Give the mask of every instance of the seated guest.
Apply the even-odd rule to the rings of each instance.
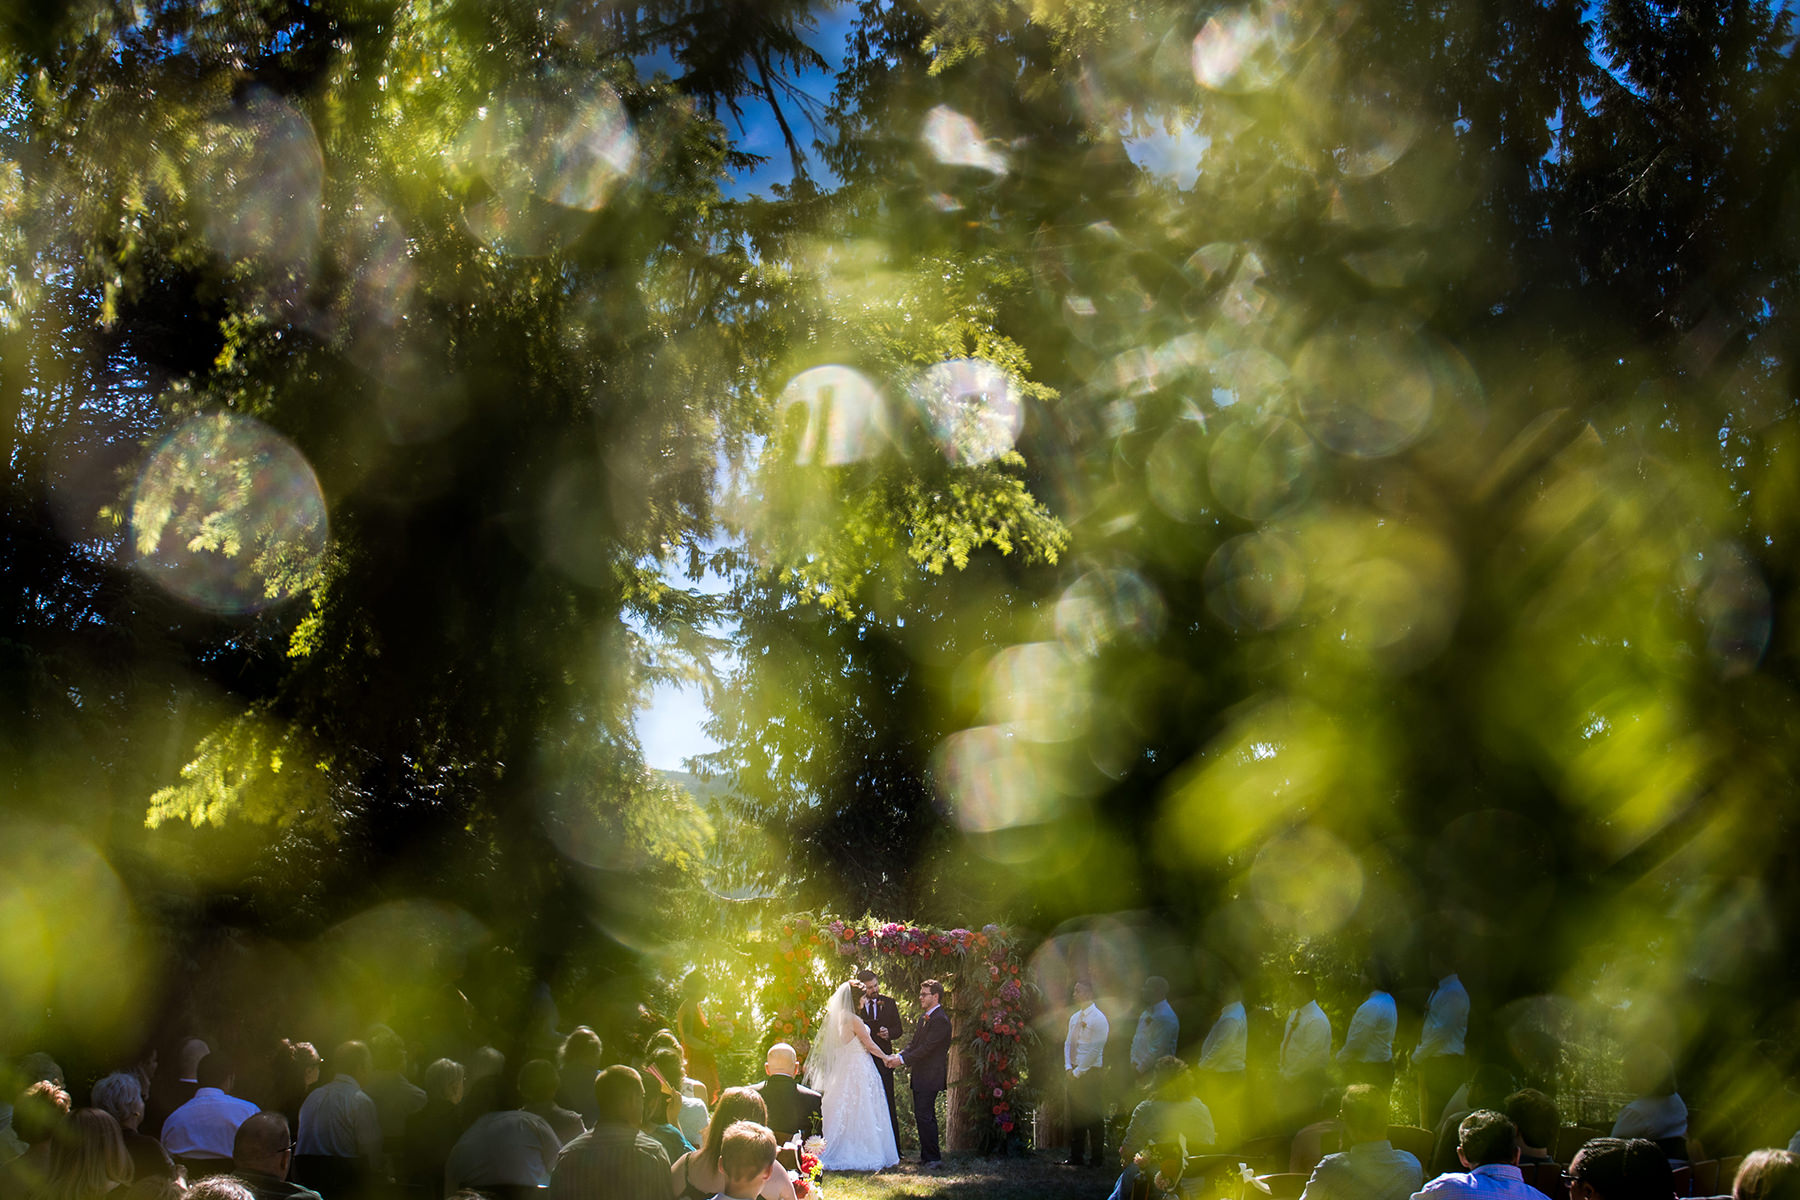
[[[679,1077],[679,1057],[674,1051],[659,1051],[655,1060],[646,1064],[641,1076],[645,1090],[645,1106],[642,1124],[643,1132],[660,1143],[671,1160],[696,1148],[681,1131],[678,1124],[683,1097],[667,1079],[670,1072]]]
[[[819,1131],[821,1122],[820,1093],[798,1083],[795,1077],[798,1067],[797,1056],[792,1046],[778,1041],[769,1048],[765,1062],[766,1079],[753,1087],[761,1095],[769,1111],[769,1126],[782,1142],[789,1140],[797,1131],[810,1135]]]
[[[192,1098],[171,1113],[165,1121],[161,1136],[162,1145],[175,1159],[188,1165],[190,1177],[194,1174],[196,1165],[203,1171],[216,1164],[219,1169],[228,1169],[237,1127],[259,1110],[253,1103],[228,1094],[235,1082],[235,1074],[229,1058],[215,1051],[202,1059],[197,1067],[197,1088]]]
[[[19,1059],[17,1077],[20,1090],[38,1082],[48,1082],[60,1089],[63,1085],[63,1071],[47,1054],[31,1053]],[[26,1142],[17,1135],[13,1127],[13,1104],[0,1104],[0,1164],[10,1163],[24,1154],[27,1148]]]
[[[1732,1186],[1733,1200],[1800,1200],[1800,1157],[1787,1150],[1764,1149],[1752,1152],[1744,1158]]]
[[[311,1042],[294,1042],[283,1038],[271,1058],[271,1079],[269,1099],[264,1107],[282,1112],[289,1120],[290,1128],[297,1127],[300,1109],[309,1091],[318,1082],[323,1060]]]
[[[586,1125],[578,1112],[559,1106],[555,1100],[558,1084],[558,1076],[555,1068],[547,1059],[533,1059],[521,1068],[517,1083],[521,1110],[538,1116],[546,1122],[556,1134],[560,1144],[570,1141],[585,1131]]]
[[[83,1108],[71,1114],[61,1134],[54,1139],[48,1176],[36,1194],[37,1200],[94,1200],[132,1181],[132,1167],[117,1121],[109,1114],[97,1108]]]
[[[247,1118],[236,1130],[233,1152],[233,1176],[247,1188],[257,1200],[322,1200],[317,1192],[288,1181],[294,1154],[287,1117],[279,1111],[264,1111]]]
[[[680,1200],[704,1200],[723,1191],[728,1182],[720,1157],[724,1132],[737,1122],[744,1121],[767,1126],[767,1109],[759,1093],[748,1087],[733,1087],[724,1091],[705,1131],[699,1148],[680,1157],[672,1166],[670,1194]],[[772,1173],[760,1190],[762,1200],[795,1200],[792,1178],[783,1170]]]
[[[583,1025],[575,1028],[565,1039],[558,1053],[559,1084],[556,1103],[580,1114],[585,1124],[591,1126],[596,1117],[593,1094],[593,1082],[601,1067],[602,1049],[601,1040],[590,1027]]]
[[[374,1103],[387,1148],[398,1152],[407,1119],[426,1104],[426,1093],[406,1078],[406,1055],[404,1042],[394,1030],[384,1025],[375,1025],[369,1032],[367,1040],[371,1057],[371,1071],[363,1089]]]
[[[678,1048],[664,1048],[652,1056],[647,1065],[645,1082],[647,1091],[654,1085],[673,1098],[669,1103],[670,1120],[680,1132],[689,1149],[694,1148],[703,1137],[708,1123],[708,1112],[705,1104],[682,1089],[683,1060]],[[678,1156],[671,1150],[671,1157]]]
[[[102,1078],[92,1087],[91,1098],[94,1106],[108,1112],[119,1123],[127,1153],[132,1160],[134,1181],[155,1176],[171,1177],[175,1176],[175,1164],[160,1141],[137,1132],[145,1110],[139,1075],[132,1072],[115,1072]]]
[[[1554,1162],[1551,1149],[1559,1128],[1559,1116],[1553,1101],[1543,1093],[1534,1089],[1522,1089],[1511,1094],[1505,1099],[1504,1112],[1513,1121],[1518,1134],[1521,1164],[1542,1164]]]
[[[1460,1123],[1472,1112],[1479,1110],[1503,1110],[1506,1097],[1514,1090],[1512,1076],[1506,1067],[1492,1063],[1484,1063],[1477,1068],[1464,1089],[1460,1089],[1461,1099],[1453,1098],[1435,1133],[1432,1161],[1424,1165],[1429,1177],[1457,1171],[1461,1164],[1458,1153]]]
[[[1393,1148],[1388,1139],[1389,1098],[1385,1092],[1371,1085],[1353,1085],[1346,1088],[1339,1113],[1346,1150],[1325,1156],[1314,1169],[1300,1200],[1404,1200],[1420,1189],[1423,1177],[1422,1169],[1414,1154]]]
[[[636,1071],[618,1065],[599,1072],[594,1081],[596,1122],[593,1128],[562,1148],[552,1175],[548,1200],[596,1200],[603,1195],[610,1200],[669,1200],[670,1161],[661,1146],[638,1130],[644,1103],[644,1086]]]
[[[163,1123],[169,1114],[192,1098],[199,1086],[197,1075],[199,1062],[210,1052],[209,1044],[197,1037],[190,1037],[183,1042],[178,1052],[174,1078],[158,1082],[146,1100],[146,1116],[142,1123],[142,1131],[151,1136],[160,1137]]]
[[[1665,1153],[1653,1142],[1642,1138],[1628,1140],[1604,1137],[1590,1140],[1576,1153],[1567,1172],[1570,1200],[1668,1200],[1674,1191],[1673,1173]]]
[[[452,1147],[444,1168],[443,1189],[445,1194],[464,1189],[547,1187],[562,1144],[553,1129],[542,1117],[519,1108],[486,1113],[477,1117]]]
[[[1145,1155],[1155,1147],[1184,1144],[1190,1154],[1212,1146],[1216,1140],[1214,1119],[1206,1105],[1194,1095],[1194,1082],[1181,1059],[1166,1055],[1153,1064],[1147,1078],[1152,1095],[1136,1106],[1119,1144],[1119,1155],[1125,1166],[1112,1193],[1115,1200],[1128,1198],[1139,1175],[1152,1170]]]
[[[184,1200],[255,1200],[254,1196],[244,1184],[228,1175],[216,1175],[201,1180],[187,1188],[184,1194]]]
[[[47,1081],[37,1081],[26,1088],[14,1102],[13,1122],[14,1132],[27,1145],[25,1152],[0,1168],[0,1200],[19,1200],[36,1194],[50,1173],[53,1143],[66,1124],[71,1107],[69,1095],[60,1087]]]
[[[1458,1128],[1458,1157],[1465,1170],[1442,1175],[1425,1184],[1414,1196],[1416,1200],[1538,1200],[1543,1195],[1524,1181],[1518,1165],[1519,1152],[1516,1128],[1503,1113],[1492,1110],[1477,1110],[1463,1119]]]
[[[750,1122],[738,1122],[727,1128],[723,1136],[720,1163],[727,1177],[727,1184],[719,1194],[721,1200],[754,1200],[775,1171],[777,1143],[773,1132],[765,1126]]]
[[[657,1051],[663,1049],[673,1050],[682,1060],[682,1075],[678,1089],[683,1095],[706,1102],[708,1093],[706,1085],[688,1074],[685,1052],[677,1035],[671,1030],[664,1028],[656,1031],[647,1039],[644,1055],[646,1060],[653,1058]]]
[[[313,1090],[302,1106],[295,1153],[295,1179],[332,1200],[357,1189],[371,1174],[384,1146],[373,1100],[362,1090],[359,1081],[371,1072],[371,1058],[366,1044],[353,1040],[337,1045],[328,1062],[334,1073],[332,1079]]]
[[[471,1121],[483,1113],[499,1110],[505,1107],[501,1093],[506,1064],[506,1056],[493,1046],[481,1046],[472,1053],[468,1061],[462,1108],[466,1119]]]
[[[467,1125],[459,1107],[463,1094],[465,1074],[462,1065],[450,1059],[438,1059],[426,1068],[423,1081],[427,1095],[426,1105],[410,1117],[403,1137],[400,1170],[402,1181],[431,1195],[440,1185],[451,1148]]]
[[[1663,1144],[1666,1156],[1684,1160],[1688,1117],[1685,1105],[1677,1090],[1673,1066],[1668,1056],[1656,1047],[1642,1047],[1626,1057],[1623,1071],[1626,1088],[1637,1097],[1622,1108],[1612,1128],[1611,1136],[1620,1139],[1643,1138]]]

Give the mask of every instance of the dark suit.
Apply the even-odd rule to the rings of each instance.
[[[869,1000],[860,1001],[857,1012],[869,1030],[871,1038],[884,1053],[892,1053],[894,1041],[905,1031],[896,1002],[892,998],[878,992],[873,1004],[874,1010],[871,1015]],[[880,1074],[897,1147],[899,1144],[899,1128],[894,1093],[894,1070],[876,1059],[877,1070]],[[878,1028],[888,1029],[888,1035],[884,1037],[875,1033]]]
[[[783,1142],[797,1132],[809,1135],[819,1132],[821,1125],[821,1093],[799,1084],[792,1076],[771,1075],[752,1088],[762,1095],[769,1114],[769,1126]]]
[[[941,1004],[921,1020],[907,1046],[900,1056],[909,1070],[921,1150],[921,1163],[941,1162],[935,1106],[937,1096],[946,1088],[951,1025],[947,1009]]]

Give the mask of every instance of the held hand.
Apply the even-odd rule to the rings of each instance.
[[[883,1026],[878,1027],[876,1032],[878,1037],[886,1039],[889,1036],[887,1028]]]

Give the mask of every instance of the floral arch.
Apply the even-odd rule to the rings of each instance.
[[[1029,1095],[1023,1074],[1031,1044],[1036,992],[1023,968],[1017,940],[1011,931],[993,924],[980,930],[940,929],[864,919],[851,922],[824,914],[792,914],[780,918],[763,938],[773,944],[773,971],[763,990],[764,1044],[787,1040],[799,1047],[809,1045],[815,1022],[831,993],[852,971],[867,966],[881,975],[884,991],[897,997],[909,1028],[917,1018],[907,1002],[925,978],[942,981],[953,1030],[948,1092],[947,1148],[1003,1152],[1026,1144],[1019,1114]]]

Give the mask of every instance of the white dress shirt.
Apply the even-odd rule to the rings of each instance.
[[[331,1081],[316,1088],[305,1100],[299,1114],[296,1153],[375,1160],[382,1150],[382,1134],[374,1102],[350,1075],[338,1074]]]
[[[1147,1073],[1157,1060],[1176,1053],[1179,1033],[1179,1020],[1166,999],[1146,1009],[1141,1013],[1132,1040],[1130,1054],[1132,1065],[1138,1074]]]
[[[228,1095],[217,1087],[200,1087],[191,1099],[174,1110],[165,1120],[160,1137],[165,1150],[173,1156],[213,1159],[228,1159],[232,1157],[236,1131],[245,1120],[259,1111],[257,1104]]]
[[[1457,1056],[1464,1055],[1470,1008],[1469,995],[1456,974],[1452,973],[1441,980],[1429,999],[1423,1023],[1420,1043],[1413,1056],[1415,1060],[1438,1056]]]
[[[1397,1025],[1397,1007],[1392,995],[1375,989],[1352,1016],[1344,1045],[1337,1054],[1338,1062],[1375,1063],[1392,1062],[1393,1042]]]
[[[1224,1007],[1204,1041],[1197,1065],[1199,1069],[1223,1072],[1240,1072],[1245,1070],[1247,1053],[1247,1012],[1241,1002],[1235,1002]]]
[[[1331,1027],[1329,1019],[1315,1000],[1291,1012],[1287,1019],[1281,1051],[1280,1073],[1284,1079],[1293,1080],[1307,1074],[1325,1070],[1330,1060]]]
[[[1105,1043],[1109,1035],[1109,1022],[1095,1003],[1091,1003],[1071,1014],[1064,1052],[1065,1068],[1078,1077],[1103,1065]]]

